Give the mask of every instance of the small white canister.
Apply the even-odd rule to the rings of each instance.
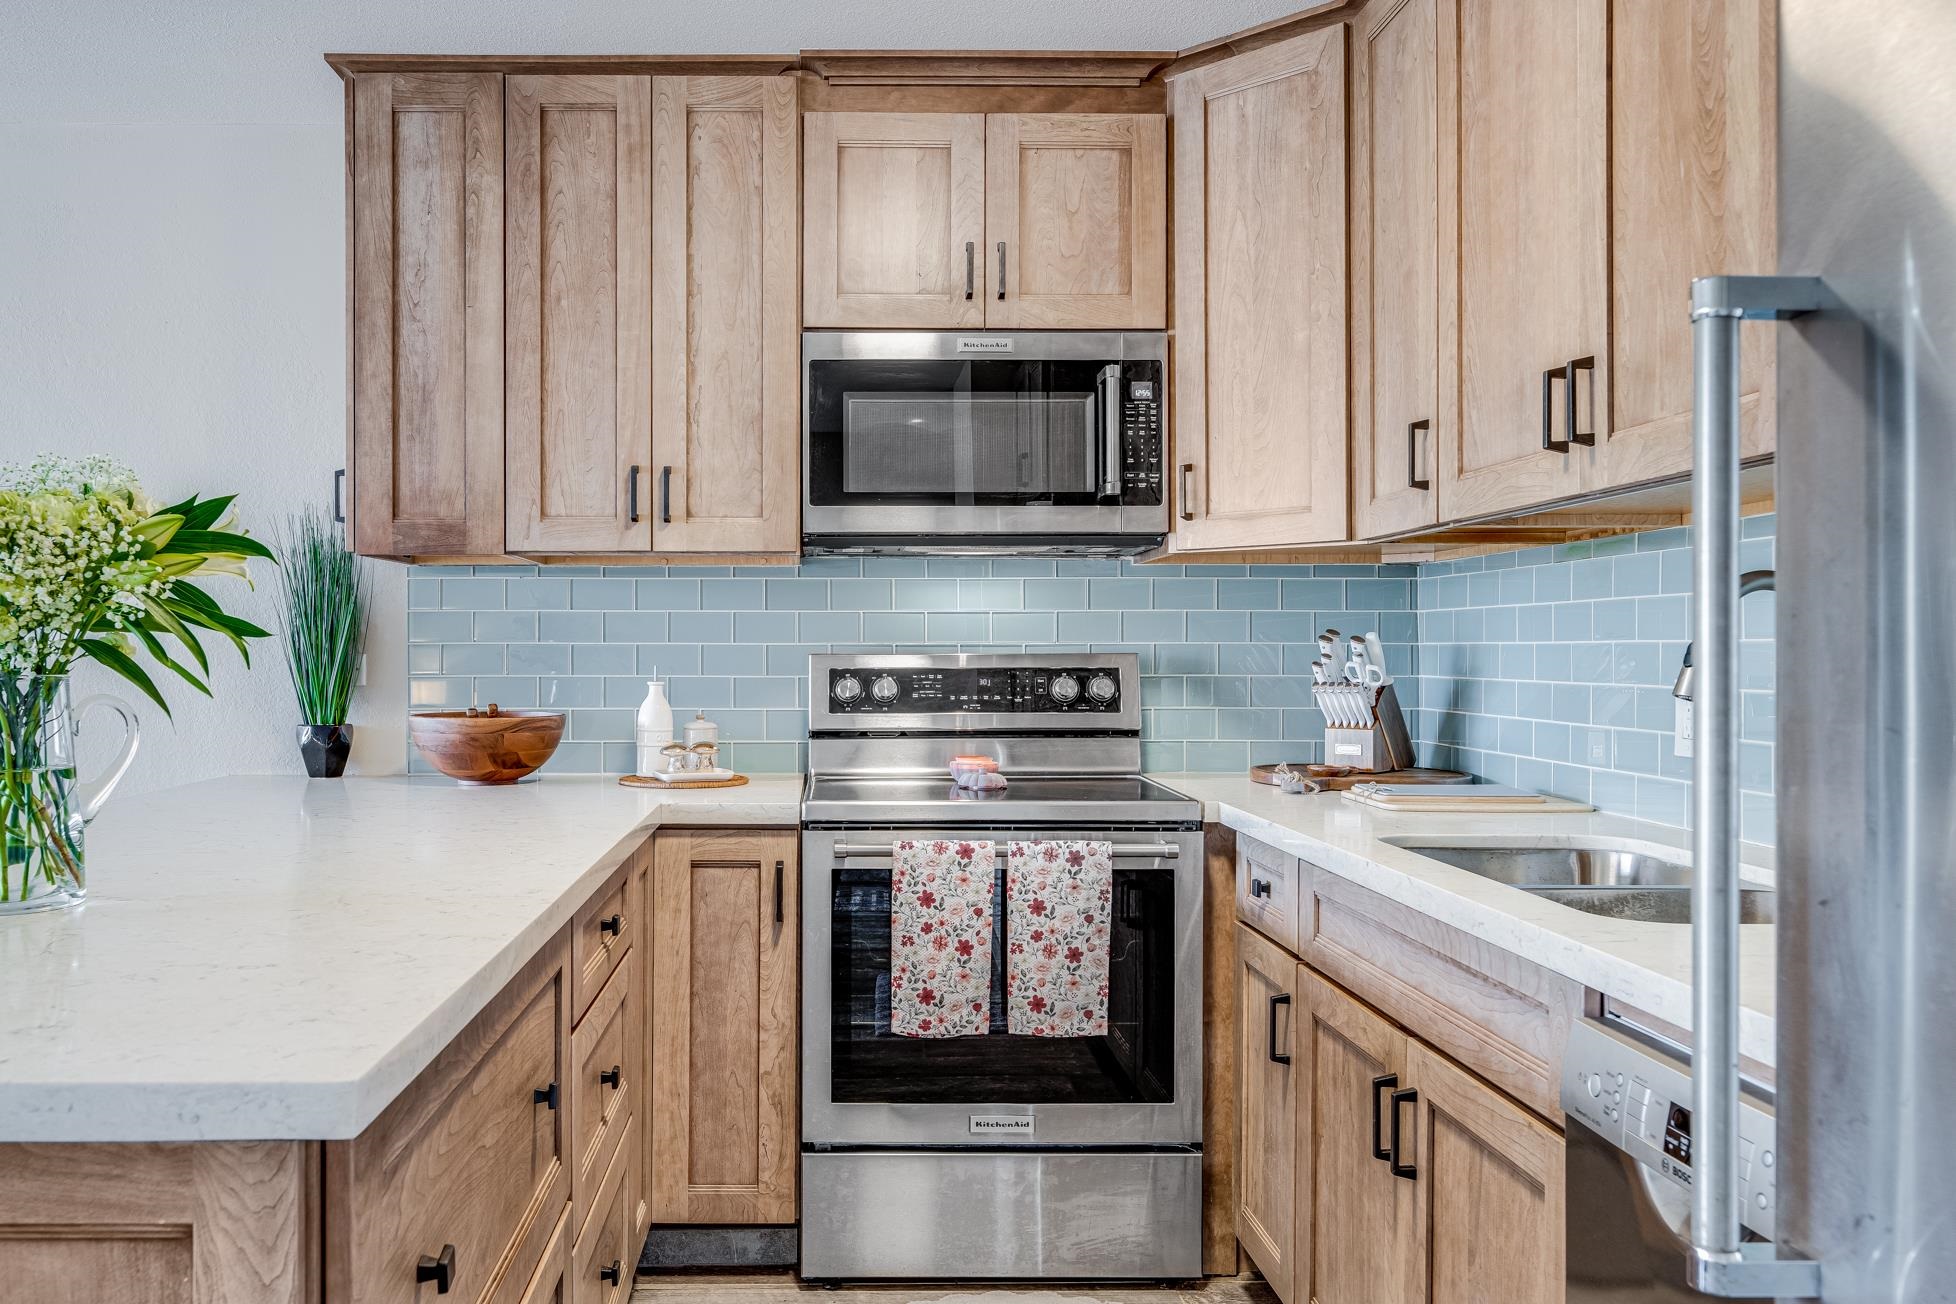
[[[708,720],[701,709],[695,717],[685,723],[683,743],[690,748],[702,743],[709,743],[718,746],[720,735],[720,726],[715,722]]]

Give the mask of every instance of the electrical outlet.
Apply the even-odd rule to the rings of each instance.
[[[1682,698],[1674,698],[1674,756],[1688,757],[1693,755],[1694,730],[1694,705],[1692,701]]]

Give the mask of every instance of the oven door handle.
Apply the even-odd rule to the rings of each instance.
[[[1155,843],[1112,843],[1112,856],[1125,858],[1140,857],[1156,857],[1172,859],[1179,857],[1181,849],[1176,844],[1164,842]],[[834,855],[840,857],[855,856],[876,857],[893,855],[893,844],[868,844],[836,843],[832,849]]]
[[[1099,372],[1096,382],[1096,397],[1101,423],[1101,441],[1099,453],[1098,496],[1103,499],[1119,499],[1122,486],[1121,447],[1121,427],[1119,403],[1121,368],[1119,364],[1109,363]]]

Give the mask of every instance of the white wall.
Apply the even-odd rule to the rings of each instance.
[[[324,501],[344,456],[344,236],[341,84],[319,57],[326,51],[505,53],[791,52],[803,48],[1179,48],[1296,10],[1302,0],[1001,0],[975,5],[898,0],[653,0],[636,4],[582,0],[429,0],[407,3],[319,0],[42,0],[12,8],[0,37],[0,445],[0,462],[44,451],[113,453],[131,463],[158,497],[238,492],[245,526],[262,535],[302,503]],[[140,790],[222,774],[297,770],[291,693],[277,648],[263,644],[249,672],[220,652],[211,701],[176,683],[174,723],[144,704],[144,746],[128,784]],[[355,766],[370,773],[398,771],[405,757],[404,570],[381,563]],[[270,582],[224,590],[226,606],[270,628]]]

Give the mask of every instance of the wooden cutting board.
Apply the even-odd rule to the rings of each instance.
[[[1405,783],[1460,784],[1471,782],[1471,776],[1463,772],[1442,769],[1416,768],[1385,772],[1363,772],[1353,771],[1341,776],[1323,776],[1311,774],[1303,762],[1289,764],[1292,771],[1306,774],[1324,790],[1340,791],[1365,782]],[[1255,782],[1277,787],[1279,782],[1275,776],[1277,764],[1252,766],[1249,777]]]
[[[1592,805],[1551,796],[1544,797],[1540,802],[1524,802],[1502,799],[1476,799],[1464,796],[1447,798],[1443,789],[1436,789],[1433,797],[1398,801],[1378,798],[1354,792],[1345,792],[1344,799],[1359,805],[1406,814],[1421,813],[1531,814],[1538,813],[1577,813],[1593,811]]]

